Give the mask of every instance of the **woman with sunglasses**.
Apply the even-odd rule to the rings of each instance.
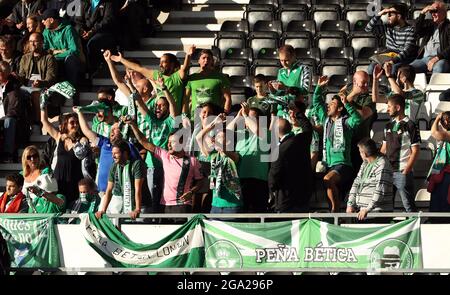
[[[55,152],[56,160],[56,165],[54,171],[54,176],[58,183],[59,192],[65,196],[67,205],[72,206],[73,202],[79,197],[78,183],[83,177],[82,160],[88,156],[90,149],[88,140],[81,131],[78,120],[78,116],[74,113],[64,115],[58,130],[48,121],[47,109],[45,105],[41,106],[41,121],[43,125],[43,129],[55,140],[57,144]]]
[[[58,186],[56,181],[51,174],[51,170],[43,165],[42,164],[38,149],[36,146],[32,145],[25,148],[25,149],[22,155],[22,165],[24,181],[22,192],[26,197],[29,207],[29,213],[63,213],[65,209],[65,200],[64,196],[57,194],[58,190]]]

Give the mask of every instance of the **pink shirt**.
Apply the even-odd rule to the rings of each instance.
[[[191,205],[192,201],[191,200],[183,202],[177,198],[177,189],[180,177],[182,170],[183,162],[183,158],[177,158],[169,154],[167,150],[156,147],[154,154],[154,156],[162,161],[164,172],[164,181],[163,198],[161,198],[161,204],[166,206],[179,205]],[[184,193],[188,192],[191,188],[193,179],[197,180],[203,178],[200,172],[200,164],[198,160],[194,157],[189,157],[190,161],[190,167],[187,179],[184,188]]]

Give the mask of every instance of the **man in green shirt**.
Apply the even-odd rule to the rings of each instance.
[[[417,123],[417,116],[419,113],[421,107],[425,100],[425,94],[420,90],[414,87],[414,82],[416,74],[414,68],[410,65],[404,65],[399,68],[397,72],[397,79],[391,73],[385,77],[387,77],[391,87],[391,92],[387,96],[391,96],[395,94],[401,94],[405,99],[405,115],[409,117],[413,122]],[[392,65],[390,64],[386,64],[385,71],[391,71]]]
[[[99,211],[95,214],[99,219],[107,210],[109,213],[130,214],[131,219],[136,219],[140,214],[142,198],[142,186],[144,182],[145,172],[144,164],[141,159],[134,160],[130,160],[130,149],[128,145],[125,141],[121,141],[114,144],[112,151],[114,163],[110,170],[106,192],[104,196],[104,201],[101,205]]]
[[[268,97],[267,94],[267,83],[266,78],[263,74],[259,74],[254,77],[253,81],[253,85],[256,92],[256,95],[251,97],[247,99],[247,104],[248,104],[250,108],[258,108],[262,113],[262,115],[266,116],[270,116],[271,110],[271,104],[267,103],[266,101]]]
[[[184,63],[181,68],[176,56],[170,53],[163,54],[160,59],[160,71],[156,71],[142,66],[136,63],[134,63],[126,59],[120,54],[117,56],[112,55],[111,58],[114,62],[120,62],[127,68],[141,73],[147,78],[155,81],[161,77],[164,81],[164,83],[174,99],[177,113],[180,113],[182,108],[183,102],[184,86],[183,82],[188,76],[191,57],[194,52],[196,47],[193,44],[186,53]],[[163,90],[160,88],[156,88],[158,97],[165,95]]]
[[[325,104],[322,92],[323,88],[329,81],[325,75],[319,78],[318,84],[313,95],[313,110],[324,127],[323,161],[328,170],[324,177],[324,181],[327,189],[327,196],[331,204],[331,212],[338,212],[340,209],[340,192],[352,179],[353,172],[350,151],[351,153],[351,144],[354,131],[361,122],[361,116],[352,104],[348,102],[346,96],[334,96],[328,106]]]
[[[228,124],[227,129],[234,131],[237,124],[237,137],[236,150],[239,156],[239,161],[237,165],[238,172],[242,189],[242,193],[244,200],[244,212],[251,213],[262,213],[267,211],[269,193],[268,186],[268,179],[269,163],[268,158],[270,150],[270,145],[271,133],[267,129],[267,120],[264,125],[262,119],[260,124],[261,109],[255,108],[250,108],[247,103],[242,103],[241,108],[236,117]],[[239,126],[238,121],[244,119],[245,127]],[[267,158],[265,161],[264,154]]]
[[[299,60],[296,59],[295,49],[290,45],[285,45],[278,48],[279,58],[282,68],[278,70],[277,81],[273,81],[269,82],[269,88],[271,89],[271,93],[274,93],[278,96],[280,96],[288,103],[293,100],[299,100],[304,102],[307,98],[311,82],[311,72],[309,67],[301,64]],[[290,119],[288,117],[287,108],[280,105],[278,105],[278,111],[277,115],[286,119]]]
[[[230,84],[228,78],[223,74],[214,69],[214,60],[212,50],[205,49],[201,51],[199,59],[200,71],[188,76],[182,113],[188,114],[190,110],[191,121],[195,121],[195,117],[199,115],[200,110],[198,107],[204,103],[210,102],[224,109],[225,113],[228,113],[231,109],[231,99]]]
[[[366,71],[356,71],[353,76],[352,83],[343,87],[340,91],[340,96],[344,95],[347,97],[347,101],[354,107],[359,114],[362,120],[358,127],[354,131],[352,142],[351,156],[351,160],[354,170],[356,174],[362,164],[362,160],[357,146],[358,142],[367,137],[370,137],[370,133],[372,126],[372,124],[376,119],[377,114],[376,109],[376,105],[372,100],[372,98],[369,93],[369,77]]]
[[[80,38],[75,29],[68,23],[60,18],[58,10],[53,8],[48,8],[39,18],[45,26],[43,33],[44,43],[44,49],[54,56],[58,63],[58,67],[64,70],[65,77],[70,83],[76,87],[78,84],[81,73],[84,68],[84,64],[81,59],[81,43]]]

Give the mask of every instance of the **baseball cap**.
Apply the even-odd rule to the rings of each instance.
[[[59,12],[58,10],[53,8],[49,8],[44,11],[43,14],[38,17],[40,21],[41,20],[45,20],[49,18],[59,19],[60,17]]]

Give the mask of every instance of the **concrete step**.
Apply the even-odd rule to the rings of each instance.
[[[241,20],[243,17],[244,10],[212,10],[210,11],[172,11],[169,15],[168,19],[164,25],[169,24],[198,24],[213,23],[220,24],[227,20]]]
[[[141,45],[146,46],[160,46],[158,47],[165,46],[188,46],[186,49],[190,47],[193,44],[200,48],[210,48],[214,43],[214,38],[199,38],[191,37],[193,38],[185,37],[178,38],[177,37],[169,38],[141,38]]]
[[[214,32],[216,31],[220,31],[221,25],[222,24],[164,24],[161,31],[163,32],[172,31],[180,32],[181,31],[199,31],[203,32],[206,31],[210,31]]]

